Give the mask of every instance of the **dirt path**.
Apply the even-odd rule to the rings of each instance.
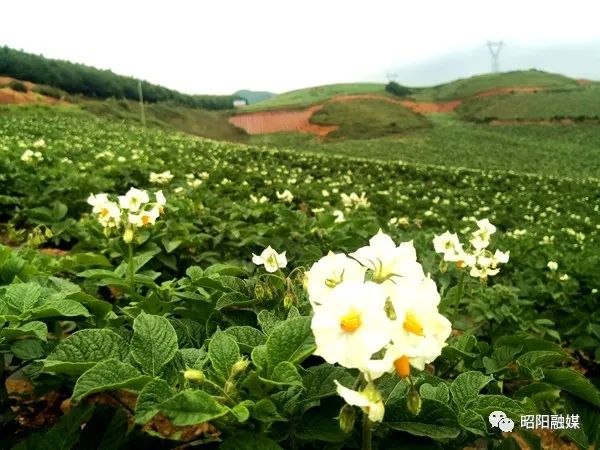
[[[32,92],[21,92],[8,88],[0,88],[0,104],[17,104],[15,105],[24,104],[36,103],[51,104],[64,103],[57,99]]]

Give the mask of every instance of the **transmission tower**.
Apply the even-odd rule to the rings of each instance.
[[[491,42],[493,41],[487,41],[487,46],[490,52],[492,59],[492,65],[491,63],[492,72],[495,73],[499,72],[499,55],[502,48],[504,44],[503,41]]]
[[[394,72],[388,72],[386,75],[388,82],[396,81],[397,77],[398,77],[398,73]]]

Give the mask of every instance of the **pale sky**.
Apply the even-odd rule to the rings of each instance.
[[[368,0],[364,1],[312,0],[237,0],[103,1],[29,0],[25,3],[13,0],[1,4],[0,44],[53,58],[70,60],[140,78],[188,93],[228,94],[240,89],[265,90],[276,92],[329,83],[363,81],[385,81],[386,72],[396,72],[400,81],[412,85],[436,83],[489,70],[489,58],[485,44],[486,40],[504,40],[507,44],[501,55],[501,68],[506,69],[537,67],[579,77],[600,79],[600,0],[545,1],[521,0],[478,1],[456,0]]]

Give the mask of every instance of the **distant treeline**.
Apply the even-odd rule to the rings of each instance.
[[[17,50],[5,46],[0,48],[0,74],[23,80],[58,88],[70,94],[79,94],[89,97],[97,98],[138,99],[138,80],[133,78],[119,75],[109,70],[102,70],[81,64],[51,59]],[[232,102],[239,96],[188,95],[157,85],[142,81],[143,97],[146,102],[170,102],[193,108],[206,109],[228,109],[232,107]]]

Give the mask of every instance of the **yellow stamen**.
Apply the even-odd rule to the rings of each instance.
[[[423,329],[421,324],[413,313],[410,312],[406,314],[403,326],[404,329],[409,332],[419,336],[424,336]]]
[[[150,217],[148,215],[144,215],[140,218],[142,219],[142,223],[143,225],[147,225],[150,221]]]
[[[356,331],[360,327],[362,323],[361,319],[360,314],[354,311],[352,311],[347,314],[341,318],[340,324],[340,328],[344,331],[349,333]]]
[[[456,261],[456,266],[457,268],[461,268],[465,267],[466,264],[465,261],[459,260],[461,261]]]
[[[394,366],[396,371],[400,377],[405,378],[403,377],[408,377],[410,374],[410,369],[409,358],[405,355],[402,356],[394,361]]]
[[[109,213],[109,212],[108,208],[102,208],[102,210],[100,212],[100,216],[102,217],[106,217]]]

